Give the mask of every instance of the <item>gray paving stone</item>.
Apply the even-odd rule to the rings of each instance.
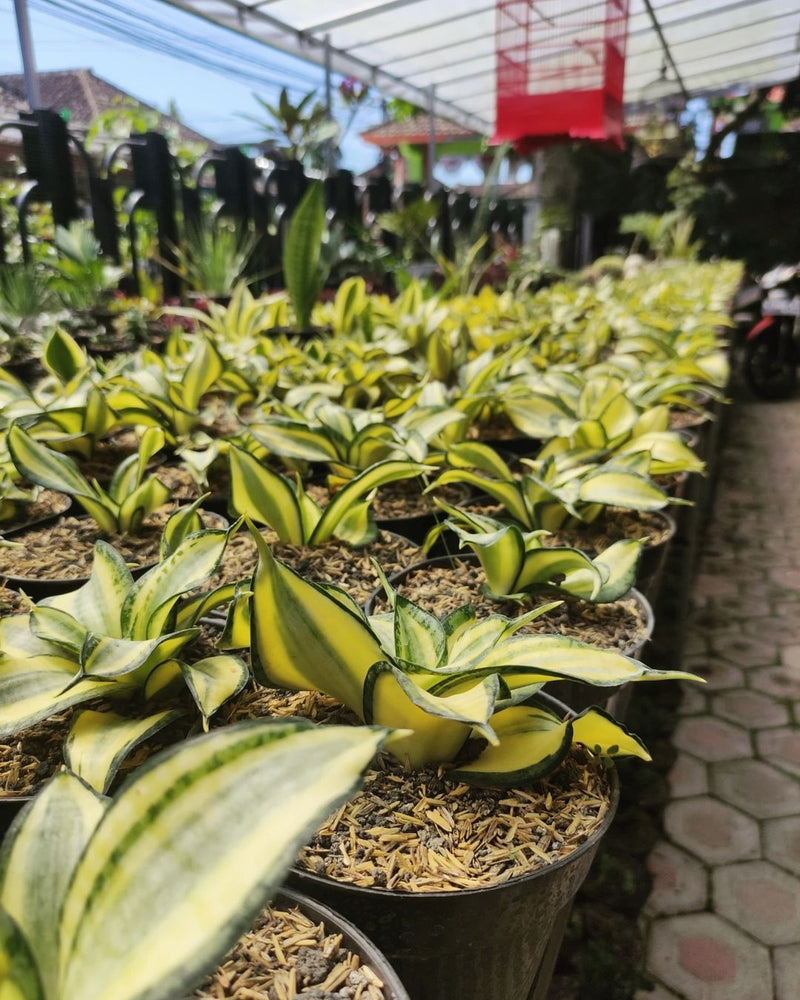
[[[782,666],[774,666],[757,670],[750,673],[747,678],[747,684],[750,688],[778,698],[796,701],[800,701],[800,673]]]
[[[792,945],[776,948],[773,953],[773,959],[775,994],[775,1000],[796,1000],[800,991],[800,944],[792,944]]]
[[[751,760],[728,761],[710,764],[710,787],[720,798],[755,818],[763,819],[800,813],[800,786],[796,780],[763,761]]]
[[[745,675],[742,669],[713,656],[686,656],[684,665],[686,669],[701,676],[706,682],[704,690],[711,691],[742,688],[745,683]]]
[[[715,911],[762,943],[769,946],[792,944],[800,940],[800,881],[767,861],[754,861],[740,864],[722,866],[712,871],[712,888]]]
[[[648,969],[670,989],[689,1000],[774,1000],[771,964],[768,949],[743,934],[720,917],[710,913],[665,917],[655,921],[651,926],[648,954]]]
[[[706,907],[709,896],[708,874],[704,865],[684,851],[662,840],[652,850],[647,861],[647,868],[652,878],[652,888],[644,910],[647,914],[655,916],[703,911]]]
[[[709,782],[706,763],[686,753],[678,753],[674,763],[668,775],[668,780],[672,799],[676,799],[705,794],[708,790]]]
[[[790,871],[796,875],[800,876],[800,823],[795,815],[765,821],[762,828],[762,834],[765,857],[777,865]]]
[[[711,641],[712,652],[723,660],[742,667],[762,667],[771,665],[778,662],[778,646],[776,642],[763,639],[758,639],[747,636],[726,638],[714,636]]]
[[[758,729],[788,724],[790,717],[790,713],[785,705],[768,696],[752,690],[741,689],[723,692],[712,697],[710,707],[713,714],[748,729]]]
[[[721,761],[748,758],[752,755],[752,743],[747,731],[740,727],[710,715],[684,717],[680,719],[673,733],[672,742],[675,747],[685,751],[704,761]]]
[[[788,726],[775,729],[771,729],[760,732],[756,735],[756,747],[759,754],[763,759],[800,777],[800,729],[796,726]]]
[[[672,842],[709,865],[717,865],[758,858],[761,852],[758,822],[743,811],[709,796],[700,796],[672,801],[665,807],[663,819],[665,833]]]

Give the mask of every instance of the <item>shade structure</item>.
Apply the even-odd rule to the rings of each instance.
[[[496,55],[496,79],[497,97],[494,142],[508,141],[525,150],[560,140],[580,139],[607,140],[623,146],[623,90],[628,10],[628,0],[598,0],[589,8],[580,0],[540,0],[534,5],[528,0],[497,0]]]
[[[494,134],[496,109],[495,0],[163,0],[210,21],[322,66],[327,54],[334,72],[358,77],[387,94],[400,96],[427,109],[432,87],[435,113],[486,136]],[[735,85],[752,86],[789,81],[799,75],[800,4],[795,0],[649,0],[685,87],[691,95],[722,91]],[[647,9],[647,0],[630,0],[624,96],[626,106],[647,100],[646,85],[659,78],[664,61],[664,50]],[[601,0],[574,0],[575,8],[593,9]],[[680,85],[671,72],[667,77],[678,95]],[[542,5],[535,0],[528,4],[535,13]]]

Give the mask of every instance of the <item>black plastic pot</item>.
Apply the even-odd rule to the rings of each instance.
[[[6,523],[0,524],[0,537],[6,537],[30,529],[47,525],[53,523],[59,518],[69,513],[74,505],[71,497],[64,494],[59,494],[63,499],[63,505],[61,509],[56,512],[33,519],[25,521],[21,521],[17,520]]]
[[[404,537],[419,545],[423,544],[430,530],[438,523],[444,520],[447,515],[430,500],[430,509],[424,512],[401,517],[387,518],[376,517],[375,521],[379,529]],[[459,506],[467,502],[471,496],[471,490],[465,484],[461,489],[461,499],[449,501],[454,506]]]
[[[637,572],[636,585],[638,590],[651,602],[655,604],[662,581],[664,568],[670,545],[676,533],[677,527],[675,518],[665,511],[651,512],[664,523],[667,534],[654,544],[647,544],[642,551]]]
[[[536,872],[493,886],[444,892],[412,893],[352,886],[296,869],[291,870],[288,884],[332,907],[363,930],[379,947],[404,982],[412,1000],[544,1000],[572,901],[587,874],[598,846],[613,818],[620,793],[615,771],[611,770],[612,792],[607,813],[600,828],[572,854]]]

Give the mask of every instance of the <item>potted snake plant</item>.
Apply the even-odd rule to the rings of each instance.
[[[512,620],[498,615],[479,621],[470,608],[461,608],[440,620],[392,591],[392,611],[368,619],[342,590],[314,585],[278,561],[258,535],[259,564],[253,582],[250,630],[253,668],[257,679],[270,687],[324,691],[366,723],[388,722],[408,732],[394,741],[390,752],[400,763],[389,784],[406,819],[372,821],[384,854],[393,842],[409,839],[403,825],[414,812],[403,789],[403,777],[431,770],[436,789],[433,821],[452,825],[452,814],[472,786],[501,788],[500,798],[511,796],[513,788],[529,789],[568,760],[576,745],[588,749],[597,767],[605,757],[629,754],[648,759],[641,741],[596,707],[572,717],[536,699],[542,685],[557,675],[603,686],[629,679],[643,680],[687,676],[678,672],[657,673],[630,657],[554,635],[525,635],[520,630],[549,605]],[[551,924],[586,875],[603,823],[570,858],[488,887],[408,892],[350,885],[299,869],[293,875],[296,883],[371,930],[415,996],[526,999],[539,972]],[[610,823],[615,792],[608,790],[602,815]],[[363,855],[371,823],[365,823],[356,835]],[[366,815],[375,809],[374,787],[369,785],[369,803]]]
[[[193,702],[205,729],[220,706],[239,692],[249,679],[248,668],[238,656],[217,653],[213,648],[198,646],[202,618],[212,609],[231,600],[236,588],[232,584],[208,588],[236,525],[226,530],[194,530],[191,518],[181,511],[166,525],[160,563],[135,581],[123,557],[109,543],[97,541],[91,575],[85,584],[69,592],[42,599],[27,612],[0,619],[0,733],[25,747],[27,730],[68,710],[70,719],[55,723],[64,740],[64,756],[71,769],[91,786],[105,793],[124,759],[135,748],[178,720],[191,720],[190,706]],[[7,817],[23,802],[17,794],[2,799]]]

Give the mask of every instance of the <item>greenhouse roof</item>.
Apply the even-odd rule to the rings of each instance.
[[[323,66],[328,59],[332,72],[362,79],[381,91],[427,108],[432,86],[436,113],[466,128],[485,134],[493,133],[495,112],[495,42],[496,4],[490,0],[341,0],[335,3],[312,0],[164,0],[169,3],[278,49]],[[646,104],[671,92],[691,96],[785,82],[798,76],[800,64],[800,7],[795,0],[630,0],[625,87],[625,104]],[[550,11],[569,12],[579,19],[603,6],[598,0],[530,0],[530,11],[546,19]]]

